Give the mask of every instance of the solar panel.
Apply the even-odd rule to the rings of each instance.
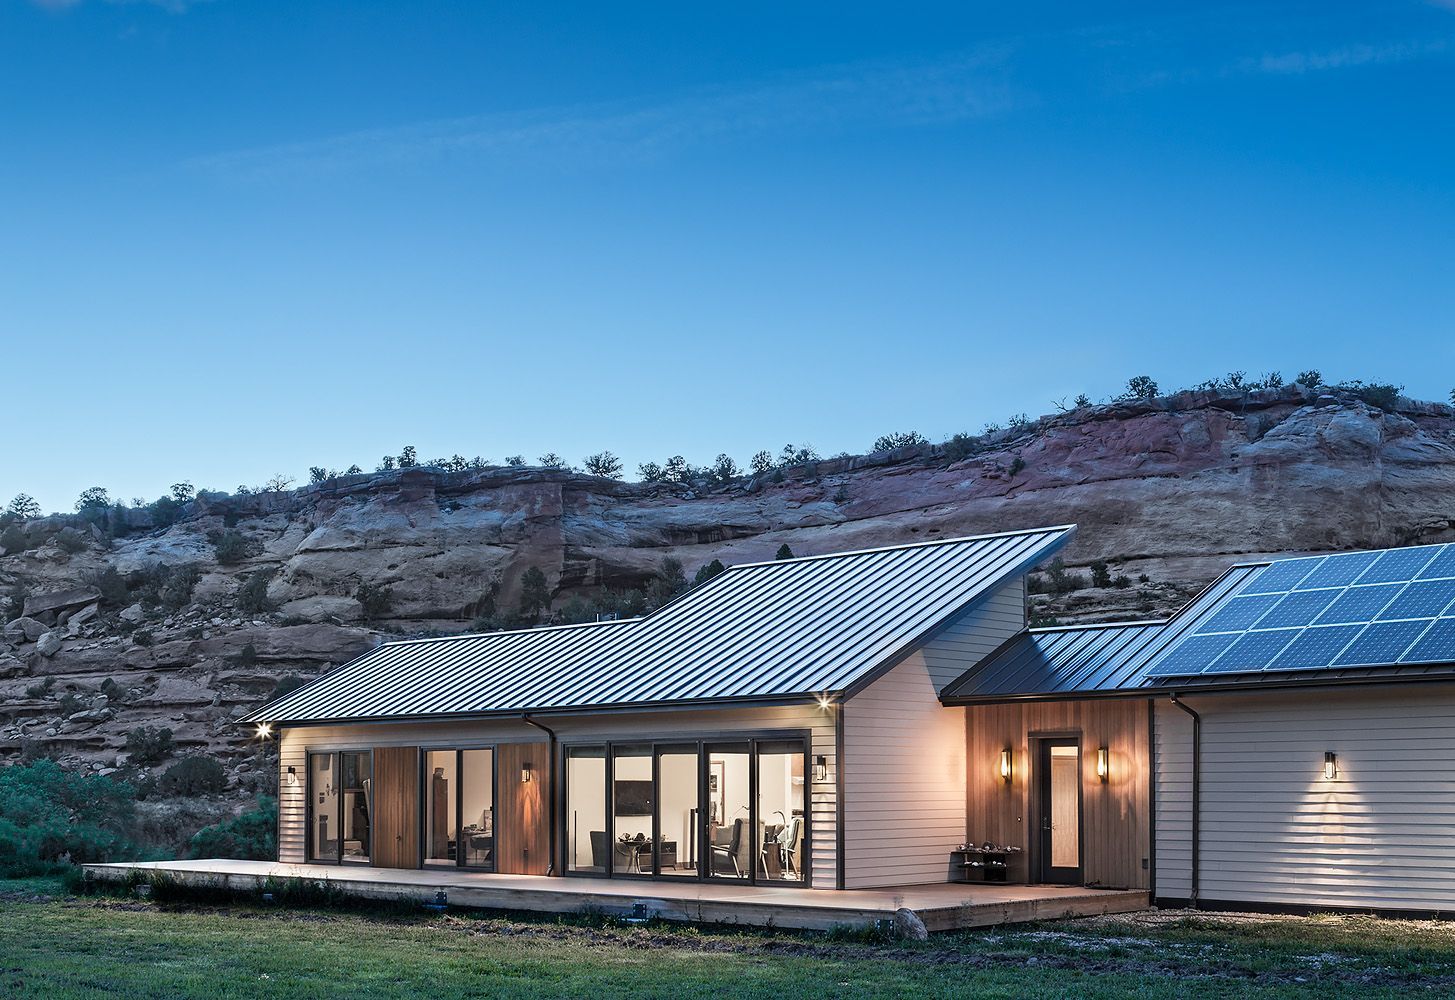
[[[1334,662],[1337,666],[1381,665],[1397,663],[1401,656],[1430,624],[1430,620],[1382,622],[1369,625],[1338,657]]]
[[[1455,618],[1443,618],[1438,620],[1402,658],[1402,662],[1410,663],[1431,662],[1455,662]]]
[[[1455,599],[1455,580],[1435,580],[1410,583],[1376,618],[1380,621],[1387,620],[1434,617],[1444,611]]]
[[[1379,558],[1380,552],[1359,552],[1331,556],[1298,584],[1298,589],[1311,589],[1325,587],[1343,587],[1353,583],[1358,576]]]
[[[1203,636],[1194,636],[1187,638],[1149,671],[1149,676],[1174,676],[1200,673],[1208,663],[1240,637],[1235,633]]]
[[[1243,631],[1250,627],[1278,603],[1282,596],[1278,594],[1268,594],[1233,598],[1205,622],[1198,627],[1197,634],[1204,634],[1218,632]]]
[[[1398,581],[1407,581],[1415,578],[1424,567],[1441,550],[1442,546],[1421,546],[1423,547],[1387,550],[1380,557],[1356,582],[1365,584]]]
[[[1310,624],[1342,591],[1335,589],[1292,592],[1286,595],[1264,616],[1256,622],[1258,628],[1300,627]]]
[[[1280,561],[1271,564],[1241,592],[1245,594],[1282,593],[1292,589],[1300,583],[1325,557],[1310,557],[1308,558]]]
[[[1315,624],[1356,623],[1366,623],[1373,620],[1378,614],[1403,588],[1403,584],[1384,584],[1367,587],[1354,587],[1347,590],[1318,617]]]
[[[1226,652],[1207,668],[1208,672],[1238,672],[1261,671],[1298,633],[1299,629],[1281,629],[1277,630],[1248,632],[1244,634]]]
[[[1428,579],[1444,577],[1455,577],[1455,545],[1447,545],[1441,554],[1434,559],[1430,564],[1423,569],[1419,575],[1419,579]]]
[[[1269,670],[1290,670],[1311,669],[1328,666],[1343,648],[1364,628],[1361,624],[1307,628],[1269,664]]]

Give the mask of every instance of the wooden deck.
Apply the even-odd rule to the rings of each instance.
[[[227,860],[187,861],[85,865],[86,870],[101,878],[122,879],[131,871],[162,871],[182,881],[255,889],[269,877],[321,881],[361,897],[381,899],[416,898],[426,903],[443,889],[451,905],[544,913],[574,913],[589,908],[605,913],[629,915],[640,902],[651,916],[676,921],[827,930],[837,925],[866,926],[892,918],[901,906],[915,912],[931,932],[1138,910],[1149,906],[1148,892],[1071,887],[980,884],[938,884],[882,889],[828,890],[775,886],[748,886],[716,883],[615,880]]]

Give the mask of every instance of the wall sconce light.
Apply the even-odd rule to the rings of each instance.
[[[1000,752],[999,770],[1000,776],[1006,784],[1011,783],[1012,777],[1012,751],[1008,746]]]
[[[827,759],[825,755],[816,755],[814,758],[814,766],[813,773],[815,782],[826,782],[828,775]]]
[[[1109,776],[1109,753],[1107,747],[1103,746],[1098,748],[1096,762],[1096,773],[1101,783],[1107,783]]]
[[[257,724],[255,731],[256,737],[261,740],[265,740],[270,738],[273,731],[271,723],[263,722]]]
[[[529,783],[531,780],[532,765],[529,761],[522,764],[520,781],[523,783]]]
[[[1332,751],[1326,751],[1324,755],[1323,773],[1326,780],[1334,780],[1337,776],[1338,772],[1337,755]]]
[[[296,767],[290,764],[287,769],[287,777],[286,781],[289,786],[296,786],[298,782]]]

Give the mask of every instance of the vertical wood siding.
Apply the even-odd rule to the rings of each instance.
[[[1326,906],[1455,911],[1455,687],[1416,685],[1398,689],[1231,696],[1184,696],[1203,718],[1200,898],[1317,907]],[[1190,888],[1191,726],[1184,713],[1162,700],[1156,707],[1159,751],[1157,774],[1158,896],[1184,898]],[[1324,751],[1337,753],[1339,775],[1332,782],[1323,778]]]
[[[419,760],[417,747],[375,747],[372,757],[372,864],[377,867],[400,868],[416,868],[419,864]]]
[[[552,794],[547,743],[515,743],[501,745],[497,751],[497,843],[496,870],[503,873],[544,875],[549,867],[549,801]],[[523,766],[531,764],[531,781],[523,782],[520,777]]]
[[[845,883],[848,888],[921,884],[948,881],[951,851],[966,839],[965,709],[942,706],[938,693],[1025,626],[1024,581],[1019,577],[1001,587],[961,615],[910,656],[849,700],[845,707]]]
[[[1017,845],[1026,851],[1012,865],[1011,878],[1030,879],[1039,848],[1034,790],[1038,779],[1031,740],[1038,735],[1079,735],[1082,754],[1082,797],[1083,881],[1090,886],[1137,889],[1150,887],[1150,808],[1151,768],[1147,701],[1139,700],[1009,703],[967,708],[967,841]],[[1096,774],[1096,750],[1102,745],[1109,749],[1109,775],[1104,784]],[[1005,746],[1013,750],[1012,780],[1008,785],[999,774],[1000,753]]]

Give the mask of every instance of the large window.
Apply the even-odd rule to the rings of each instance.
[[[488,869],[494,867],[494,788],[495,782],[493,749],[430,750],[425,753],[425,786],[423,800],[425,815],[425,864],[452,865]]]
[[[372,779],[372,755],[367,750],[335,753],[313,753],[308,756],[308,840],[310,860],[324,862],[369,862],[371,855]]]
[[[804,857],[809,837],[807,826],[804,740],[760,740],[720,743],[643,743],[568,747],[565,752],[565,833],[568,872],[583,874],[720,879],[747,882],[805,882]]]

